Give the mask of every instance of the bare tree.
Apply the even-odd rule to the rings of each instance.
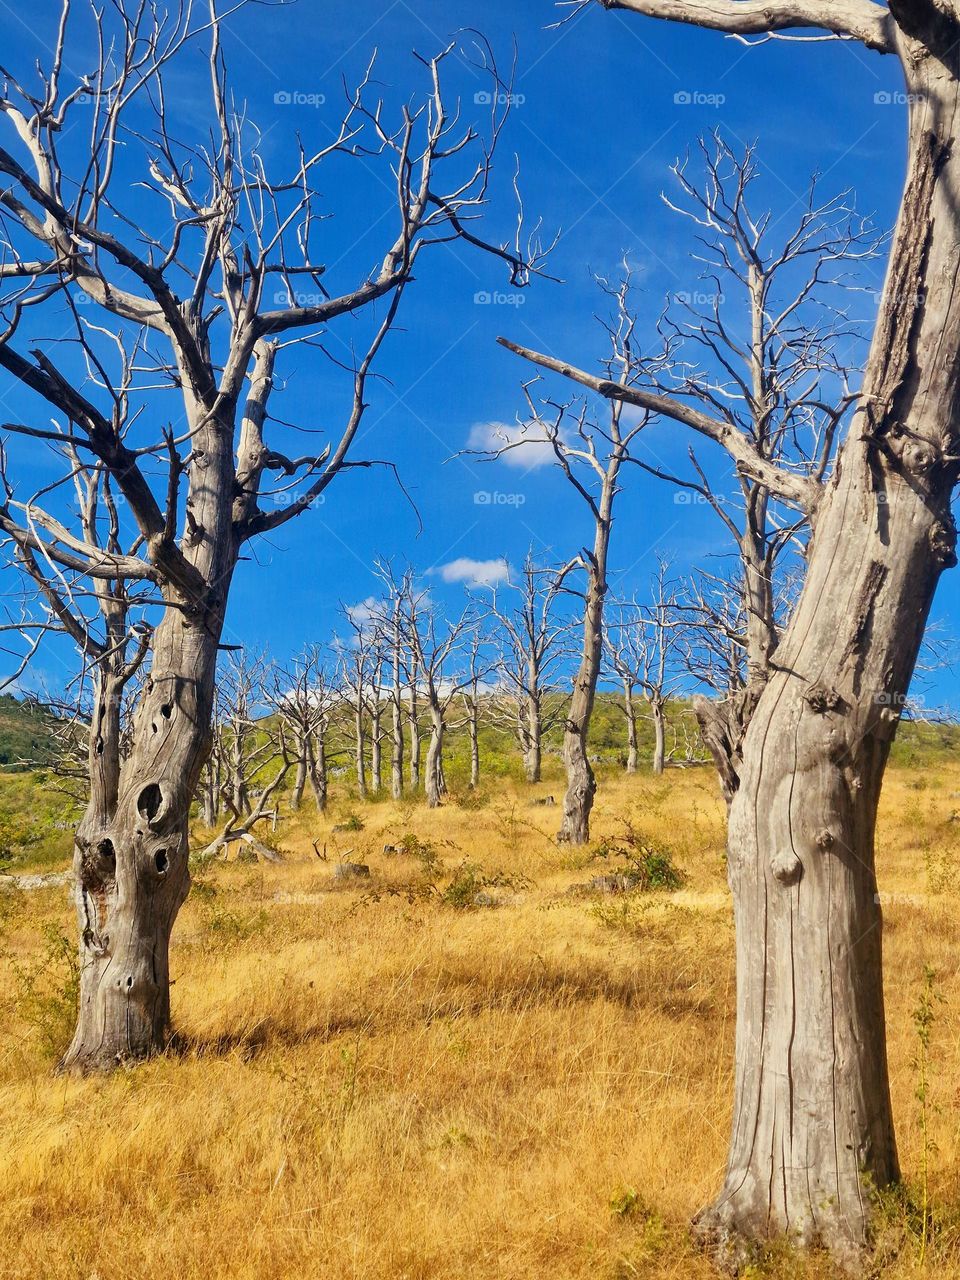
[[[367,764],[366,749],[369,734],[370,752],[370,785],[375,795],[382,790],[382,771],[384,659],[383,638],[375,617],[370,617],[368,607],[360,606],[342,610],[352,634],[349,646],[345,647],[339,641],[335,644],[339,655],[339,679],[345,697],[352,709],[354,728],[354,759],[358,793],[360,800],[367,799]]]
[[[696,291],[681,293],[659,322],[670,359],[659,358],[651,374],[652,387],[736,424],[761,460],[821,481],[832,461],[837,434],[856,399],[849,382],[867,348],[862,330],[847,317],[853,268],[876,257],[885,237],[852,211],[848,193],[822,198],[816,177],[811,181],[796,219],[782,231],[769,212],[757,213],[750,201],[759,170],[754,147],[737,155],[717,132],[697,147],[703,174],[696,175],[688,158],[672,170],[681,195],[664,197],[669,207],[693,226],[701,271]],[[642,462],[641,466],[680,487],[676,500],[708,503],[732,541],[740,567],[728,582],[742,590],[744,681],[734,696],[696,704],[704,739],[720,745],[719,757],[736,757],[750,713],[768,679],[786,612],[782,607],[783,583],[794,578],[807,524],[806,512],[787,507],[762,479],[741,468],[735,475],[732,493],[716,489],[691,446],[691,476],[684,478]]]
[[[638,762],[637,710],[635,694],[638,689],[648,706],[654,729],[652,771],[657,777],[663,774],[666,761],[666,705],[678,693],[681,676],[678,666],[683,620],[678,608],[676,584],[668,579],[669,563],[661,558],[652,580],[650,600],[642,605],[635,600],[616,604],[609,610],[604,635],[609,664],[623,691],[623,708],[628,732],[627,773],[636,773]]]
[[[296,766],[290,805],[295,812],[300,809],[305,788],[309,781],[318,812],[325,813],[328,793],[327,760],[327,739],[331,714],[340,699],[331,685],[321,652],[316,646],[307,649],[292,661],[288,667],[277,673],[271,693],[271,705],[286,727],[288,744],[292,744]]]
[[[548,397],[537,406],[532,393],[533,381],[523,387],[528,412],[524,431],[491,456],[497,457],[532,442],[548,444],[573,496],[586,506],[593,528],[592,546],[586,547],[558,574],[558,589],[573,594],[570,582],[573,570],[583,571],[584,588],[576,593],[582,602],[582,635],[579,662],[565,719],[563,751],[567,782],[559,841],[580,845],[589,841],[589,820],[597,785],[588,754],[588,735],[603,657],[603,608],[608,585],[608,561],[614,508],[624,464],[633,461],[632,448],[651,415],[644,411],[624,418],[624,399],[608,396],[605,425],[591,418],[587,401],[559,402]],[[628,309],[629,281],[614,291],[601,282],[615,304],[615,317],[607,327],[611,350],[604,367],[609,385],[628,388],[646,366],[634,348],[635,321]],[[540,358],[501,338],[500,342],[527,358]]]
[[[278,811],[268,807],[296,760],[287,749],[284,720],[269,715],[276,707],[277,674],[265,654],[248,655],[238,650],[230,653],[218,676],[212,725],[219,738],[211,757],[221,762],[217,790],[217,816],[228,815],[219,833],[199,855],[202,861],[228,851],[231,844],[241,842],[254,854],[276,862],[280,857],[252,833],[260,821],[278,817]],[[201,785],[201,802],[206,789]]]
[[[484,682],[490,668],[485,658],[485,637],[480,625],[475,625],[468,638],[466,648],[466,661],[462,675],[459,692],[464,711],[463,725],[467,728],[470,746],[470,788],[475,789],[479,786],[481,773],[480,733],[481,715],[486,694]]]
[[[527,783],[539,783],[541,776],[544,737],[564,716],[566,707],[557,685],[557,665],[564,655],[570,628],[569,619],[557,617],[557,571],[537,566],[529,551],[518,582],[511,582],[493,589],[489,610],[494,623],[498,658],[496,669],[500,688],[491,703],[494,719],[514,731],[522,754]]]
[[[11,420],[4,429],[23,440],[73,451],[101,468],[124,505],[113,545],[94,544],[58,516],[54,489],[20,502],[5,498],[0,528],[21,555],[32,553],[54,591],[64,569],[85,581],[140,583],[157,617],[129,755],[103,788],[95,782],[75,853],[82,978],[78,1029],[63,1066],[104,1070],[161,1048],[169,1022],[168,936],[188,890],[189,806],[208,752],[216,662],[230,584],[244,545],[308,511],[337,475],[373,461],[349,458],[367,408],[373,367],[424,252],[453,238],[499,257],[521,285],[531,269],[523,253],[481,240],[478,229],[502,118],[494,111],[486,140],[445,105],[441,77],[452,46],[424,64],[428,91],[421,106],[405,106],[392,132],[384,105],[367,103],[369,79],[347,97],[341,124],[314,151],[301,146],[290,172],[269,178],[258,134],[228,90],[217,12],[188,0],[167,15],[151,6],[116,4],[82,13],[66,1],[50,59],[28,87],[8,74],[0,106],[13,149],[0,148],[2,236],[0,366],[22,393],[22,417],[56,418],[52,427]],[[323,221],[315,193],[323,163],[336,155],[389,163],[397,202],[382,259],[369,275],[362,265],[345,286],[325,274],[314,244]],[[284,349],[323,329],[321,348],[353,382],[352,408],[330,442],[296,458],[268,442],[271,402]],[[197,38],[208,42],[211,107],[192,138],[181,141],[167,121],[168,71]],[[27,322],[54,307],[68,318],[70,335],[56,344],[39,338]],[[348,317],[361,353],[332,349],[339,317]],[[102,50],[88,75],[72,83],[68,71],[90,48]],[[60,145],[81,112],[89,148]],[[125,205],[133,181],[157,209]],[[149,423],[184,423],[151,435]],[[76,644],[87,653],[86,633],[77,626]]]
[[[772,672],[750,714],[738,759],[718,758],[729,803],[729,869],[737,926],[738,1015],[734,1120],[726,1180],[718,1200],[698,1216],[700,1238],[732,1260],[742,1239],[781,1233],[849,1257],[868,1245],[876,1192],[900,1176],[889,1097],[881,963],[881,915],[875,874],[874,833],[882,777],[937,583],[956,558],[951,499],[960,469],[958,398],[960,391],[960,292],[956,284],[960,158],[957,152],[960,13],[954,0],[743,2],[736,0],[601,0],[604,6],[764,39],[796,26],[819,30],[897,58],[905,76],[909,114],[906,184],[872,345],[854,415],[843,434],[840,462],[819,478],[764,459],[736,421],[650,389],[626,387],[543,356],[533,358],[603,395],[670,419],[725,447],[736,465],[812,521],[803,592],[777,647]]]
[[[410,668],[420,680],[430,719],[430,731],[425,766],[424,790],[428,806],[433,809],[439,806],[446,792],[443,764],[448,710],[456,697],[471,680],[470,673],[456,667],[457,652],[476,624],[474,611],[471,605],[456,619],[442,619],[424,591],[418,591],[408,574],[408,589],[405,596],[403,624],[405,644],[411,657]]]

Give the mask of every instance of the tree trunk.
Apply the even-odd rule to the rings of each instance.
[[[425,778],[425,791],[428,807],[437,808],[441,803],[445,790],[443,771],[443,745],[445,726],[443,711],[438,707],[431,707],[431,729],[426,761]]]
[[[92,761],[90,803],[76,836],[74,862],[81,962],[80,1008],[76,1034],[61,1066],[70,1071],[110,1070],[122,1062],[144,1058],[163,1048],[170,1020],[168,950],[172,925],[189,889],[188,838],[190,806],[208,750],[218,637],[217,615],[206,613],[201,621],[178,609],[169,609],[155,633],[152,667],[137,710],[130,753],[119,770],[116,788],[105,778],[117,768],[112,760]]]
[[[652,771],[655,776],[662,776],[665,766],[665,721],[664,704],[661,698],[655,696],[651,700],[651,709],[654,728],[654,749],[652,759]]]
[[[563,818],[557,841],[578,845],[589,841],[589,822],[597,784],[587,754],[589,729],[603,654],[602,628],[610,531],[619,464],[612,461],[606,474],[597,511],[593,555],[588,557],[581,658],[565,725],[563,753],[567,776]]]
[[[404,782],[403,772],[404,754],[403,708],[398,698],[394,701],[393,712],[393,722],[391,772],[391,788],[393,800],[398,800],[402,797]]]
[[[308,774],[317,809],[322,815],[326,810],[328,794],[327,768],[325,742],[322,731],[316,735],[315,743],[308,739],[307,745],[308,761],[307,759]]]
[[[304,733],[300,735],[297,745],[298,754],[294,785],[291,797],[291,807],[295,812],[300,810],[307,779],[309,744],[308,735]]]
[[[479,786],[480,780],[479,716],[478,704],[474,702],[470,709],[468,726],[469,730],[471,763],[470,780],[470,788],[475,789]]]
[[[202,789],[203,823],[209,828],[216,826],[220,816],[221,808],[220,785],[220,771],[215,759],[210,759],[206,766]]]
[[[787,1233],[804,1243],[823,1243],[839,1256],[854,1255],[868,1242],[875,1191],[899,1177],[888,1089],[881,965],[881,916],[874,869],[874,836],[878,799],[889,748],[914,668],[930,603],[942,569],[956,563],[950,496],[956,477],[957,404],[960,393],[960,292],[956,283],[957,206],[960,164],[950,146],[957,131],[956,44],[941,61],[917,49],[911,91],[911,149],[906,190],[861,403],[815,521],[803,593],[743,739],[742,762],[728,760],[729,868],[737,933],[737,1036],[735,1112],[726,1181],[718,1201],[699,1215],[698,1230],[706,1241],[735,1258],[739,1239]]]
[[[371,783],[374,793],[379,793],[382,789],[382,745],[381,712],[378,710],[373,717],[371,728]]]
[[[526,781],[531,784],[540,782],[542,774],[542,723],[539,698],[533,695],[527,695],[524,754],[524,768]]]
[[[412,790],[416,790],[420,788],[421,758],[421,748],[422,738],[419,721],[419,702],[415,689],[411,687],[408,717],[410,740],[409,779]]]
[[[365,800],[367,795],[365,752],[365,730],[362,704],[358,701],[355,713],[355,760],[358,795],[360,800]],[[373,784],[376,790],[376,783]]]
[[[627,725],[628,749],[627,753],[626,770],[627,774],[636,774],[638,769],[638,748],[637,717],[633,694],[633,687],[629,680],[624,680],[624,707]]]

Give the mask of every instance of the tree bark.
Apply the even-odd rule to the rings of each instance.
[[[624,680],[624,707],[627,725],[628,747],[626,765],[626,773],[631,774],[636,774],[638,770],[638,748],[637,717],[633,694],[633,686],[629,680]]]
[[[425,769],[425,793],[429,809],[440,807],[445,790],[443,770],[443,746],[445,731],[445,722],[443,712],[439,707],[431,706],[431,727]]]
[[[540,783],[542,773],[542,722],[539,695],[528,694],[526,702],[526,717],[524,751],[524,766],[526,781],[530,783]]]
[[[415,686],[411,685],[409,692],[409,704],[408,715],[410,746],[409,759],[409,780],[412,790],[419,790],[421,779],[421,748],[422,738],[419,720],[419,701]]]
[[[379,709],[373,715],[371,726],[371,785],[374,793],[379,793],[382,789],[382,744],[381,713]]]
[[[326,811],[328,795],[328,788],[326,746],[322,732],[317,734],[315,741],[307,740],[307,770],[311,787],[318,812],[322,814]]]
[[[365,800],[367,796],[365,752],[365,729],[362,703],[359,698],[355,710],[355,761],[358,795],[360,800]],[[374,782],[374,790],[379,789]]]
[[[652,759],[652,771],[655,776],[662,776],[665,766],[665,723],[664,704],[661,698],[655,696],[651,701],[651,710],[654,728],[654,747]]]
[[[479,706],[475,700],[471,705],[468,724],[470,744],[471,769],[470,774],[470,789],[476,789],[480,783],[480,757],[479,734]]]
[[[824,1243],[836,1256],[855,1255],[868,1243],[875,1192],[899,1177],[888,1087],[881,963],[881,916],[874,869],[874,831],[884,769],[940,572],[955,563],[955,532],[949,501],[957,476],[957,414],[960,391],[960,308],[956,256],[960,163],[951,148],[958,129],[956,45],[936,56],[908,41],[904,59],[912,103],[908,179],[859,410],[816,516],[803,592],[743,738],[742,763],[728,764],[729,868],[737,932],[737,1033],[735,1113],[726,1179],[721,1195],[698,1219],[699,1234],[723,1253],[736,1255],[739,1240],[788,1233],[802,1243]]]
[[[174,921],[189,889],[188,832],[191,801],[208,751],[220,613],[206,613],[201,620],[179,609],[169,609],[155,633],[152,667],[137,710],[131,750],[117,773],[115,760],[94,761],[92,798],[74,841],[75,896],[80,930],[81,985],[78,1023],[74,1039],[64,1058],[62,1069],[83,1072],[112,1069],[124,1061],[143,1059],[164,1047],[170,1021],[168,945]],[[113,704],[108,700],[103,714],[114,714]]]
[[[296,812],[300,810],[307,779],[309,744],[308,735],[302,734],[297,744],[298,752],[297,763],[294,784],[291,797],[291,809]]]
[[[596,790],[596,782],[587,754],[589,729],[603,654],[603,608],[607,585],[607,562],[613,507],[620,461],[615,454],[607,468],[596,513],[593,554],[588,556],[581,659],[565,724],[563,755],[567,776],[562,825],[558,837],[559,843],[584,844],[589,841],[589,821]]]

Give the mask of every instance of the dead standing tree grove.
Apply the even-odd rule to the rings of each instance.
[[[907,178],[890,255],[886,285],[856,412],[844,436],[838,462],[823,483],[764,461],[735,423],[659,394],[621,386],[533,352],[527,356],[609,397],[683,424],[727,449],[738,468],[808,515],[812,528],[804,586],[745,732],[740,760],[717,762],[728,775],[729,865],[737,935],[737,1020],[735,1106],[726,1180],[717,1201],[699,1214],[697,1230],[704,1242],[731,1260],[742,1241],[784,1232],[805,1244],[821,1243],[843,1259],[868,1245],[876,1191],[899,1177],[888,1084],[881,964],[881,916],[874,865],[874,831],[884,769],[940,573],[957,562],[951,500],[960,469],[960,293],[956,281],[960,161],[954,141],[960,125],[960,7],[952,0],[790,0],[598,0],[604,7],[746,35],[810,27],[900,59],[909,97]]]
[[[79,1022],[63,1066],[78,1070],[105,1069],[155,1053],[165,1042],[169,1020],[168,938],[188,888],[189,807],[208,751],[216,664],[231,580],[245,544],[306,512],[340,472],[372,463],[348,459],[367,406],[370,374],[424,250],[457,239],[505,260],[515,283],[526,283],[531,266],[522,253],[480,240],[478,230],[503,117],[493,109],[486,140],[445,106],[440,76],[453,47],[423,63],[428,90],[421,106],[403,108],[392,132],[383,105],[365,103],[370,77],[346,101],[342,120],[317,149],[295,144],[287,173],[270,180],[255,131],[228,92],[217,13],[187,2],[170,17],[143,5],[77,11],[65,1],[52,55],[34,90],[6,75],[0,109],[12,142],[0,149],[2,235],[0,367],[21,390],[21,421],[5,423],[6,432],[62,450],[65,482],[72,473],[71,449],[101,468],[124,505],[114,547],[71,532],[57,514],[55,501],[5,502],[1,529],[20,555],[33,554],[55,584],[61,569],[79,580],[148,583],[156,621],[130,748],[106,804],[95,794],[77,832],[75,862],[82,969]],[[287,456],[266,440],[276,365],[287,345],[323,331],[341,316],[367,320],[362,354],[355,359],[348,341],[330,358],[353,378],[352,406],[332,440],[304,457]],[[324,220],[313,185],[325,163],[353,157],[389,163],[397,202],[382,259],[370,275],[363,263],[344,292],[325,274],[314,243]],[[209,42],[210,110],[185,142],[169,124],[167,72],[198,38]],[[102,50],[88,75],[76,83],[67,73],[89,47]],[[43,340],[35,320],[57,315],[61,342]],[[53,427],[31,425],[30,415],[55,419]],[[300,281],[316,292],[297,302]],[[278,285],[289,302],[275,305]]]

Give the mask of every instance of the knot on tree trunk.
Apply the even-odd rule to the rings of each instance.
[[[815,684],[808,687],[803,695],[804,700],[813,712],[817,714],[825,714],[829,712],[837,712],[845,710],[845,704],[843,698],[836,689],[819,684]]]

